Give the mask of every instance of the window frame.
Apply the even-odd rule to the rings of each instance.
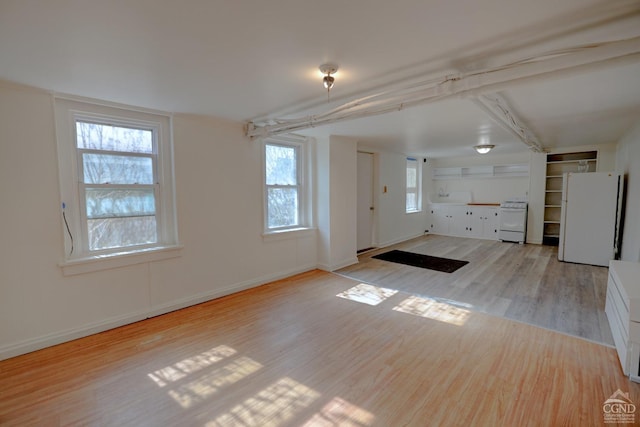
[[[53,97],[58,153],[59,179],[64,238],[63,259],[59,264],[63,269],[64,275],[81,273],[177,256],[181,247],[178,242],[173,159],[172,120],[171,115],[153,110],[129,108],[104,102],[92,102],[72,97]],[[153,243],[96,250],[89,250],[85,193],[86,185],[83,178],[82,153],[95,152],[119,155],[124,154],[138,157],[138,153],[78,148],[76,125],[78,121],[148,130],[152,131],[154,158],[153,163],[156,229],[157,241]],[[113,257],[130,259],[114,262],[102,262]],[[79,267],[77,265],[88,263],[92,265]],[[144,256],[153,252],[158,254]]]
[[[406,157],[405,164],[405,213],[409,214],[422,212],[422,171],[420,159],[416,157]],[[414,187],[410,187],[408,181],[408,170],[413,168],[415,164],[416,186]],[[410,194],[416,193],[416,209],[411,209],[407,208],[407,204]]]
[[[264,140],[262,144],[262,170],[263,192],[263,229],[264,235],[276,234],[280,233],[308,229],[310,224],[307,212],[307,207],[308,189],[306,183],[306,160],[307,150],[304,142],[296,141],[285,138],[270,138]],[[277,146],[295,149],[296,157],[296,185],[280,185],[276,184],[272,185],[268,184],[266,174],[267,146]],[[270,188],[290,188],[295,187],[297,191],[297,203],[298,207],[297,218],[297,224],[288,226],[273,227],[269,227],[269,211],[268,194]]]

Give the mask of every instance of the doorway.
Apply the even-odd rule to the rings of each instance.
[[[368,250],[373,248],[374,201],[373,193],[374,169],[373,153],[359,152],[357,154],[357,249],[358,253]]]

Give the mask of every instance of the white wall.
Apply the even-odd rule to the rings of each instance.
[[[625,175],[626,197],[625,218],[623,228],[621,259],[627,261],[640,262],[640,122],[634,127],[618,142],[618,149],[616,155],[616,171]]]
[[[386,246],[419,236],[424,234],[427,222],[426,197],[423,197],[423,208],[421,212],[406,214],[406,156],[401,154],[381,152],[375,154],[375,163],[377,171],[375,178],[374,193],[376,238],[375,245],[379,247]],[[424,192],[427,173],[426,168],[423,168],[423,194]],[[386,186],[387,192],[383,191]]]
[[[317,142],[317,163],[318,167],[317,194],[317,201],[316,205],[318,221],[318,267],[328,271],[332,271],[358,262],[357,255],[357,140],[345,137],[333,136],[329,138],[319,138]]]
[[[52,98],[47,92],[0,81],[0,237],[0,359],[8,357],[171,310],[317,267],[316,232],[301,233],[294,238],[266,239],[262,238],[262,189],[260,144],[244,137],[241,124],[192,115],[178,115],[173,119],[177,208],[180,241],[184,246],[181,257],[97,272],[65,277],[57,264],[63,257],[63,226],[61,215]]]

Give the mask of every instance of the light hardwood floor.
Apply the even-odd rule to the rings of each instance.
[[[640,407],[640,386],[623,377],[613,348],[404,292],[386,291],[326,272],[314,271],[199,305],[33,353],[0,362],[0,425],[7,426],[266,426],[578,426],[603,425],[603,402],[619,389],[630,394],[631,400]]]
[[[384,287],[402,290],[416,295],[447,299],[472,309],[554,330],[613,346],[613,339],[604,310],[608,269],[604,267],[566,263],[557,261],[557,247],[538,245],[521,245],[513,243],[432,235],[428,235],[390,247],[360,255],[358,264],[341,269],[337,273],[362,281]],[[373,259],[372,256],[392,249],[399,249],[428,255],[470,261],[467,265],[450,274]]]

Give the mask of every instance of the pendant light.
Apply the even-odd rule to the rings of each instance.
[[[329,63],[320,65],[319,69],[323,75],[323,84],[325,89],[327,89],[327,98],[329,102],[329,97],[330,91],[334,84],[336,78],[331,75],[336,73],[338,69],[337,65]]]

